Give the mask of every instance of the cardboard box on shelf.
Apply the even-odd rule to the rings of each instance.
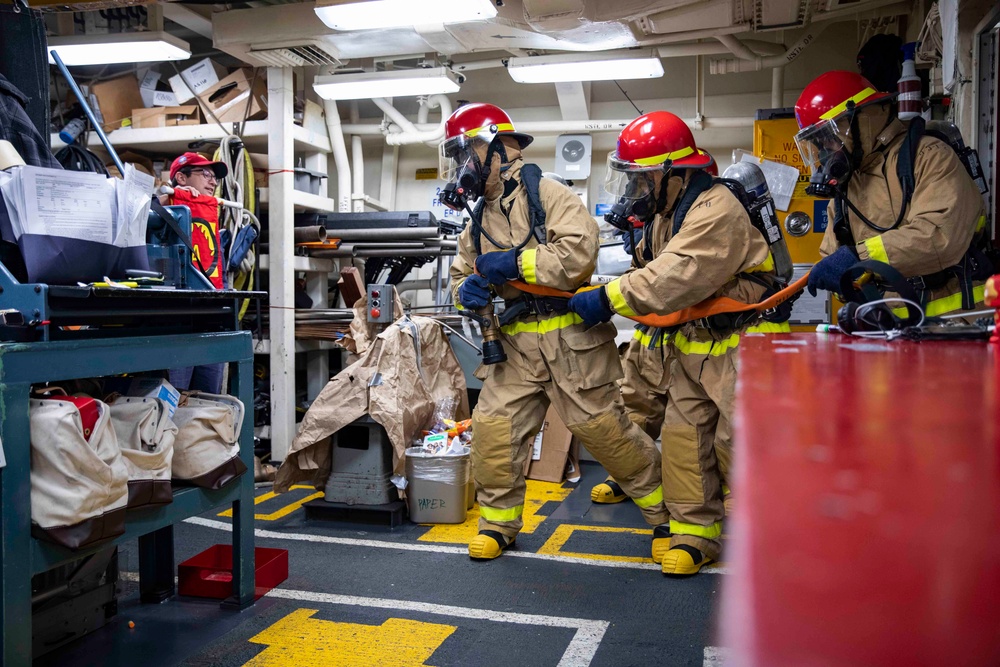
[[[119,153],[119,158],[123,164],[130,163],[139,171],[155,177],[156,173],[153,160],[145,156],[129,150],[125,150]],[[117,167],[112,163],[105,165],[110,175],[116,177],[120,177]]]
[[[214,85],[222,78],[226,76],[227,71],[224,67],[208,58],[206,58],[185,69],[167,80],[175,96],[178,103],[183,104],[193,100],[196,96],[206,91]]]
[[[134,109],[132,113],[132,125],[136,128],[167,127],[193,125],[201,124],[199,106],[193,104],[181,106]]]
[[[543,427],[535,441],[526,476],[530,479],[553,482],[563,482],[570,454],[573,436],[551,405],[546,413]],[[577,470],[580,465],[577,461]]]
[[[139,72],[141,76],[139,85],[142,98],[146,108],[161,106],[178,106],[176,95],[171,91],[158,89],[161,84],[161,74],[153,69],[146,69]]]
[[[268,187],[269,176],[268,157],[266,154],[254,153],[249,153],[254,175],[255,186],[264,188]]]
[[[130,73],[122,76],[99,82],[90,86],[88,93],[96,99],[96,109],[99,113],[103,129],[108,132],[131,124],[132,109],[143,108],[143,101],[136,77]]]
[[[199,101],[202,106],[207,121],[213,120],[213,115],[222,123],[264,119],[267,115],[267,93],[266,74],[264,70],[257,70],[256,75],[253,69],[245,68],[236,71],[220,81],[199,95]]]

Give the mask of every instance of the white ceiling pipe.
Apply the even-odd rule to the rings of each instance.
[[[338,212],[351,212],[351,174],[344,135],[336,102],[332,100],[324,100],[324,109],[327,126],[335,167],[337,171],[338,187]]]
[[[534,135],[546,135],[573,132],[579,133],[618,132],[635,118],[599,120],[539,121],[516,122],[518,131]],[[692,130],[701,129],[752,128],[754,120],[752,116],[745,117],[707,117],[702,119],[700,128],[695,118],[683,120]],[[344,132],[353,136],[385,136],[379,124],[371,123],[344,125]],[[390,141],[399,135],[389,135],[386,142]]]
[[[771,104],[772,108],[783,108],[783,103],[784,73],[785,67],[773,67],[772,73]]]
[[[439,124],[428,127],[422,124],[425,130],[415,125],[387,101],[383,98],[374,98],[373,102],[382,110],[389,119],[403,131],[397,133],[385,132],[386,144],[393,146],[421,143],[436,146],[444,136],[444,125],[453,110],[450,101],[445,95],[433,95],[428,97],[425,107],[441,109],[441,120]],[[422,113],[425,118],[428,113]]]
[[[758,71],[775,67],[781,67],[790,63],[825,30],[829,23],[822,23],[808,27],[806,31],[784,54],[772,56],[761,56],[754,54],[752,58],[745,60],[737,57],[720,59],[714,59],[710,61],[710,73],[717,74]],[[741,50],[746,47],[732,36],[721,35],[716,38],[733,51]],[[746,53],[753,54],[750,50],[746,48]]]
[[[353,179],[352,204],[352,210],[355,212],[364,212],[365,202],[358,197],[364,197],[364,167],[363,150],[361,137],[352,134],[351,140],[352,152]],[[359,112],[357,100],[352,100],[350,104],[350,119],[353,124],[357,124],[359,120]]]

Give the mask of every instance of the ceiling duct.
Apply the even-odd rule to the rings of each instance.
[[[283,67],[288,66],[339,66],[344,63],[338,56],[337,52],[332,46],[317,39],[281,46],[251,45],[248,54],[249,59],[253,60],[252,64],[259,66]]]

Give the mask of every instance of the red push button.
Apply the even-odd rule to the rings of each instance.
[[[379,290],[374,290],[371,292],[371,296],[374,298],[378,298],[380,297],[380,293]]]
[[[380,315],[380,310],[376,308],[372,308],[370,312],[372,317],[377,319]]]

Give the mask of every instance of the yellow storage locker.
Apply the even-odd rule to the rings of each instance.
[[[827,224],[827,208],[828,200],[815,198],[804,193],[810,178],[809,170],[803,163],[794,140],[798,127],[790,109],[759,110],[754,125],[754,138],[753,153],[758,157],[796,167],[801,172],[787,211],[777,211],[795,271],[796,279],[820,259],[819,249]],[[790,322],[794,331],[813,331],[817,323],[830,321],[830,305],[825,294],[821,293],[815,298],[804,292],[795,305]]]

